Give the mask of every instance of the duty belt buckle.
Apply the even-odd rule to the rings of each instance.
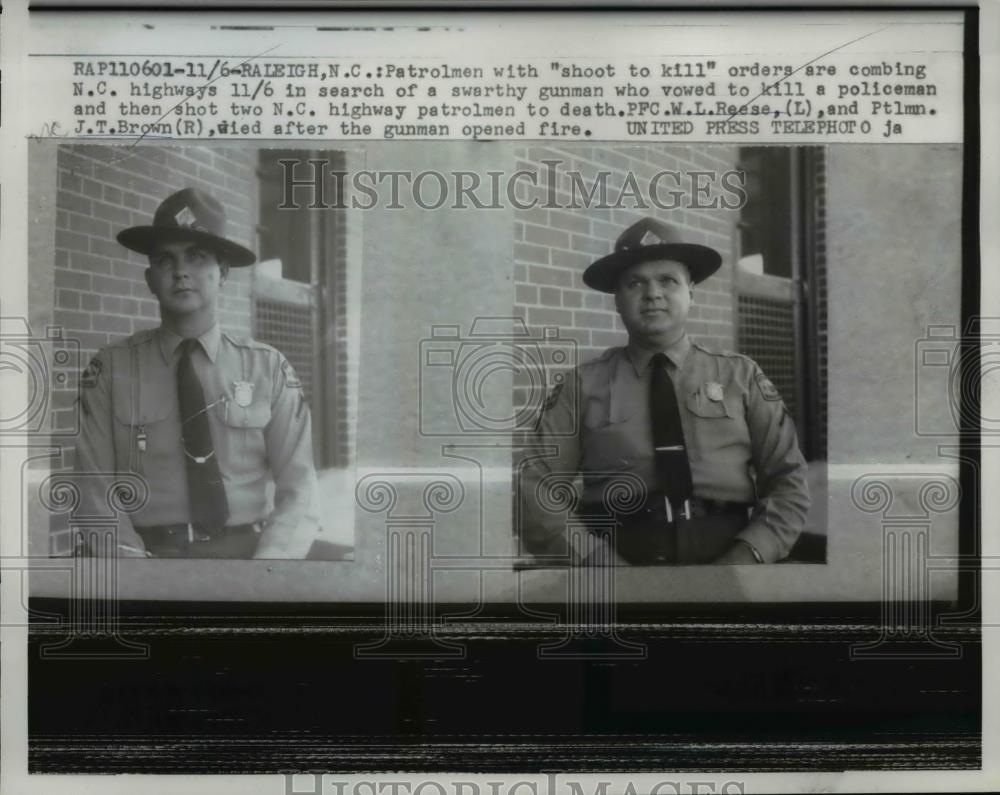
[[[673,524],[675,520],[671,503],[668,497],[664,497],[664,502],[668,524]],[[691,508],[689,499],[684,499],[680,513],[683,518],[690,520],[691,518]]]

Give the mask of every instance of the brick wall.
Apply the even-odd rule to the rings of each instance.
[[[254,151],[249,149],[169,148],[158,146],[111,147],[104,145],[58,146],[56,157],[57,187],[55,203],[53,324],[62,327],[65,338],[79,340],[82,363],[107,342],[159,324],[157,304],[143,280],[147,258],[122,247],[114,236],[128,226],[150,223],[156,207],[169,194],[184,187],[198,187],[211,193],[226,206],[229,235],[252,248],[257,203]],[[223,329],[242,334],[250,333],[251,310],[248,274],[233,270],[219,298],[219,319]],[[56,429],[68,427],[77,393],[78,370],[74,367],[52,389],[53,423]],[[66,455],[62,464],[72,464]]]
[[[685,173],[693,170],[723,172],[735,167],[738,153],[736,147],[610,146],[529,147],[518,150],[517,168],[540,173],[538,188],[519,180],[518,197],[522,203],[536,197],[539,207],[515,211],[514,276],[515,282],[515,315],[523,318],[534,335],[545,326],[557,326],[562,336],[574,339],[578,347],[579,362],[590,360],[610,346],[623,345],[627,338],[612,296],[586,288],[581,277],[588,264],[613,250],[615,238],[627,227],[647,215],[654,215],[680,228],[686,240],[716,248],[723,257],[723,266],[715,275],[695,288],[688,329],[695,339],[710,345],[732,350],[735,344],[735,307],[732,287],[734,239],[739,210],[711,209],[611,209],[596,207],[573,209],[545,209],[541,204],[570,204],[570,171],[577,171],[589,187],[600,172],[608,172],[607,182],[613,203],[629,172],[644,186],[656,172],[667,170]],[[542,161],[557,161],[556,202],[550,202],[543,176],[553,168]],[[515,406],[530,400],[526,381],[515,385]],[[689,194],[679,203],[683,208],[691,203]],[[664,181],[661,190],[674,189],[674,185]]]

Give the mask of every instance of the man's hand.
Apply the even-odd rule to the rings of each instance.
[[[731,565],[754,564],[758,563],[753,551],[748,544],[737,541],[732,544],[725,552],[713,561],[714,564]]]
[[[290,527],[285,525],[269,524],[264,531],[254,554],[254,559],[290,559],[301,560],[305,559],[311,546],[317,535],[317,529],[308,526]]]

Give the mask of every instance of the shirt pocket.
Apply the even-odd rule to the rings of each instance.
[[[249,404],[244,406],[235,398],[233,390],[228,390],[219,406],[219,418],[222,422],[225,444],[232,454],[231,459],[238,465],[256,463],[265,459],[266,454],[265,431],[271,419],[271,409],[263,394],[258,389],[251,395]]]
[[[739,397],[724,392],[722,400],[712,400],[708,395],[706,385],[702,384],[697,391],[689,395],[685,401],[688,416],[685,425],[687,447],[690,460],[698,462],[713,462],[713,466],[721,466],[726,457],[718,458],[726,450],[749,445],[749,436]]]
[[[687,409],[694,415],[701,419],[731,419],[737,416],[735,408],[732,404],[732,398],[723,394],[722,400],[713,400],[708,396],[706,385],[702,384],[698,390],[688,396],[686,402]]]

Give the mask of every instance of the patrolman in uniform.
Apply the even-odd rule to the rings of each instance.
[[[220,331],[216,316],[216,298],[230,268],[252,265],[256,255],[225,237],[225,213],[220,203],[205,193],[188,187],[162,201],[150,225],[125,229],[116,237],[123,246],[149,256],[146,283],[159,302],[161,325],[101,348],[80,377],[82,423],[75,458],[84,512],[107,513],[107,489],[118,473],[133,473],[147,481],[149,499],[136,513],[120,515],[115,550],[95,548],[92,538],[77,547],[81,554],[202,558],[305,558],[317,532],[316,477],[313,463],[310,414],[299,379],[283,355],[268,345]]]
[[[548,448],[557,455],[532,455],[520,474],[522,543],[536,556],[569,556],[575,562],[645,564],[766,563],[784,559],[802,530],[809,506],[805,462],[797,444],[795,426],[774,386],[753,360],[735,353],[712,351],[689,339],[685,329],[694,286],[718,270],[722,257],[712,248],[682,242],[672,226],[648,217],[620,234],[613,253],[591,264],[582,277],[590,288],[615,295],[616,307],[630,336],[627,346],[608,349],[596,360],[578,366],[550,395],[537,424],[536,449]],[[567,545],[566,513],[551,509],[539,495],[558,476],[582,474],[582,495],[575,513],[585,526],[615,529],[581,533],[586,543]],[[630,500],[628,494],[644,494],[644,499]]]

